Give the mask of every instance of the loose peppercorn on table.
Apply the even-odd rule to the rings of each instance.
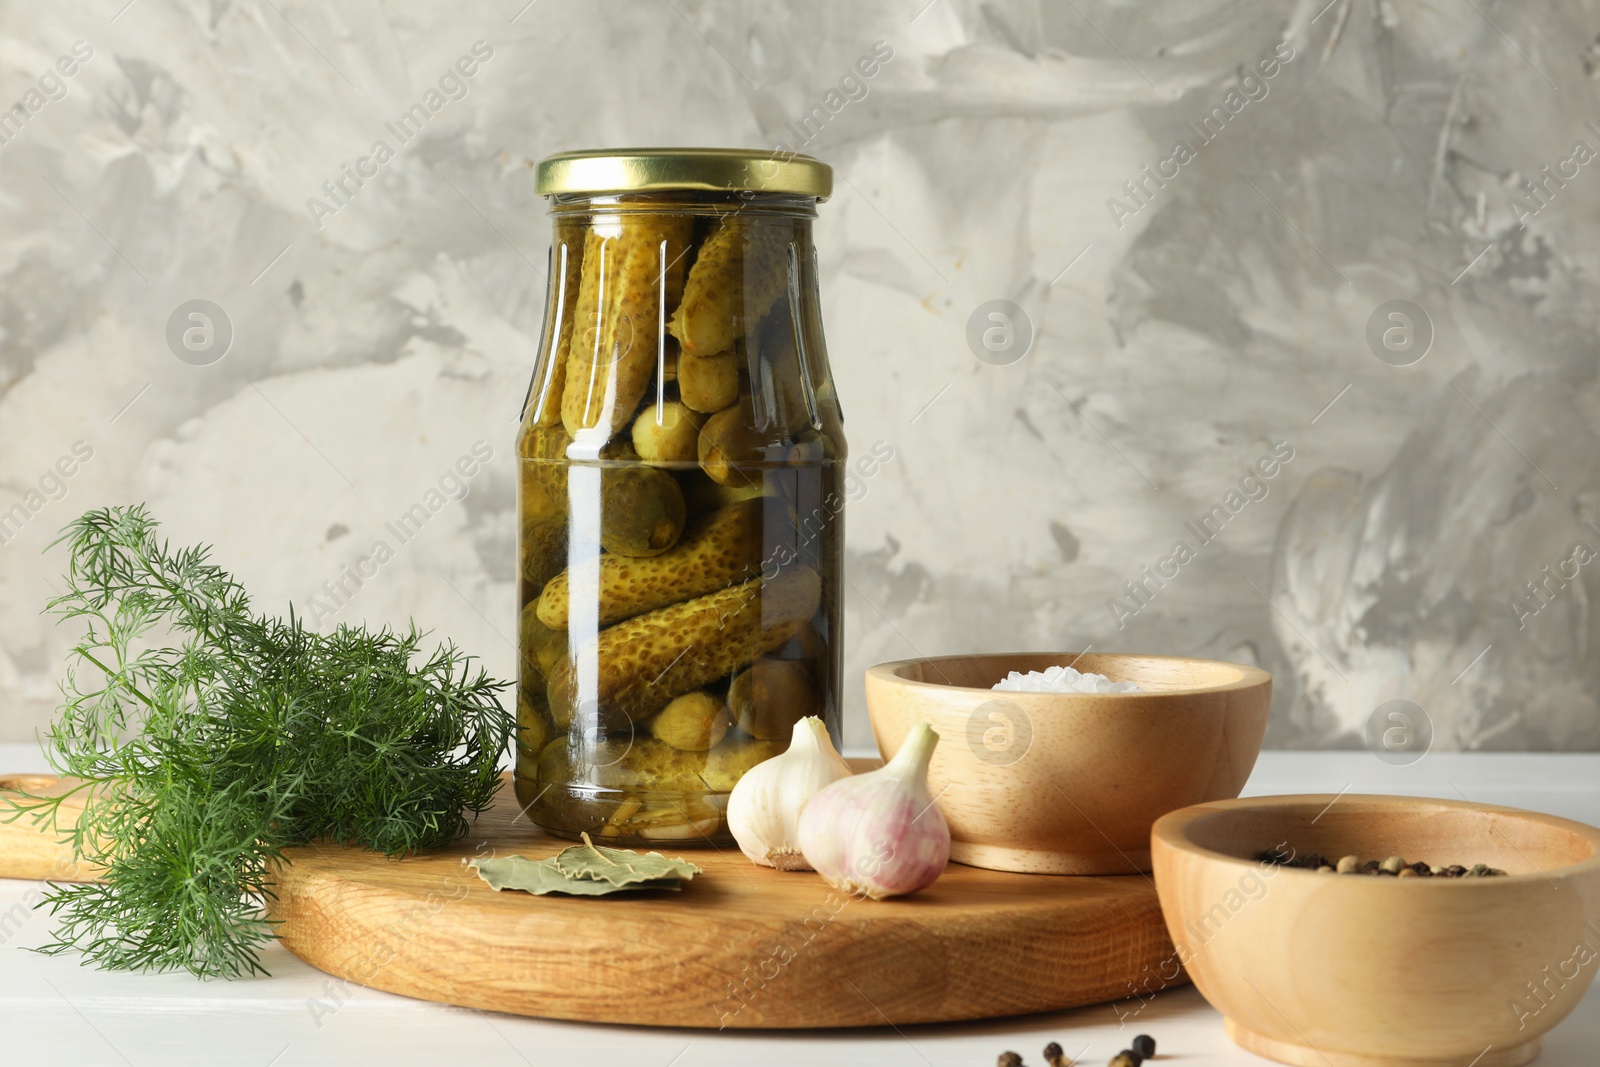
[[[267,1066],[382,1062],[387,1067],[436,1063],[442,1058],[488,1064],[591,1062],[673,1065],[815,1064],[955,1067],[995,1063],[1002,1052],[1013,1049],[1029,1064],[1044,1064],[1043,1047],[1055,1040],[1075,1063],[1099,1067],[1143,1032],[1156,1038],[1160,1062],[1202,1067],[1268,1063],[1232,1045],[1218,1016],[1191,987],[1060,1012],[974,1023],[816,1031],[745,1032],[563,1023],[457,1009],[375,991],[330,977],[274,946],[264,957],[272,978],[202,983],[182,974],[148,975],[111,973],[82,968],[71,957],[44,957],[28,950],[46,940],[50,916],[30,909],[45,886],[40,882],[0,878],[0,1019],[5,1020],[8,1057],[20,1063],[209,1065],[222,1062]],[[1363,753],[1264,753],[1245,793],[1261,795],[1308,791],[1453,796],[1457,787],[1474,802],[1508,804],[1600,824],[1600,755],[1433,754],[1412,767],[1390,767]],[[1547,1036],[1540,1067],[1591,1067],[1600,1044],[1600,991],[1597,986],[1574,1014]],[[0,766],[11,772],[45,770],[34,746],[0,746]]]

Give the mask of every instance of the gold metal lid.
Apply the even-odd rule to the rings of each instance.
[[[812,157],[788,152],[744,149],[693,148],[689,149],[641,148],[566,152],[547,157],[536,165],[536,190],[539,195],[616,193],[677,189],[721,191],[756,191],[826,198],[832,193],[832,168]]]

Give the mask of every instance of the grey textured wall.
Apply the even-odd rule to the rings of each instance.
[[[319,621],[418,619],[512,671],[512,428],[538,337],[547,225],[527,163],[560,148],[638,144],[775,145],[817,154],[837,167],[837,193],[817,223],[830,345],[855,450],[894,450],[849,516],[848,675],[880,659],[976,649],[1084,647],[1169,651],[1259,661],[1280,678],[1272,744],[1355,745],[1372,716],[1398,698],[1425,711],[1439,747],[1600,747],[1592,604],[1600,539],[1594,298],[1600,181],[1595,3],[1492,0],[1246,0],[744,4],[725,0],[414,2],[98,0],[79,4],[5,6],[0,22],[0,398],[0,726],[0,738],[25,739],[49,715],[67,636],[38,614],[61,564],[39,553],[59,525],[88,505],[147,499],[175,539],[211,541],[268,608],[293,604]],[[323,591],[382,543],[392,555],[348,598]],[[193,300],[211,301],[218,334],[182,336]],[[430,521],[408,540],[384,525],[420,502]],[[859,687],[851,685],[849,740],[867,740]]]

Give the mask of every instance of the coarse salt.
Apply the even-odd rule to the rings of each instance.
[[[1080,672],[1070,666],[1052,666],[1041,672],[1010,672],[1006,678],[996,683],[991,689],[999,691],[1039,692],[1119,693],[1144,692],[1136,683],[1113,681],[1104,675],[1090,672]]]

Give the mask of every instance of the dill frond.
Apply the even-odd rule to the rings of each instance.
[[[156,537],[157,525],[143,505],[92,510],[68,525],[55,543],[68,546],[67,589],[46,610],[85,625],[62,684],[63,703],[43,742],[56,772],[83,779],[84,815],[68,831],[77,856],[105,868],[102,882],[51,887],[45,902],[59,922],[46,952],[80,951],[87,961],[111,969],[185,970],[202,977],[263,973],[258,951],[274,934],[263,910],[283,848],[320,840],[362,846],[394,857],[442,845],[465,833],[468,813],[486,809],[499,785],[499,761],[516,724],[495,695],[504,687],[450,643],[424,652],[424,633],[343,625],[328,635],[308,631],[292,612],[287,620],[255,615],[243,586],[211,561],[208,546],[175,549]],[[30,797],[13,801],[11,816],[56,824],[62,798]]]

